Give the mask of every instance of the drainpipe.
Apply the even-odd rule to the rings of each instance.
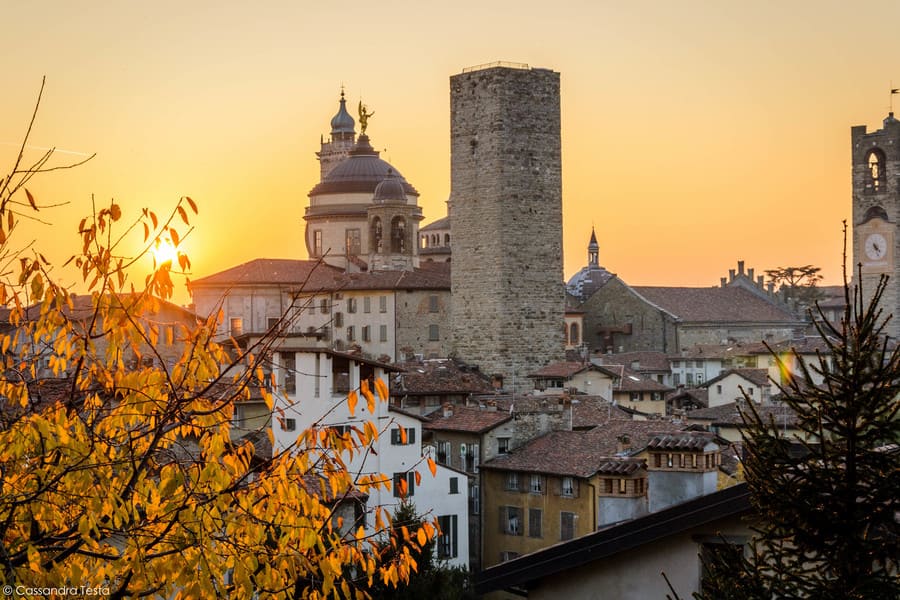
[[[592,528],[592,532],[597,531],[598,523],[598,516],[599,506],[597,503],[597,499],[596,486],[588,481],[587,484],[591,489],[592,507],[591,506],[592,520],[593,521]]]

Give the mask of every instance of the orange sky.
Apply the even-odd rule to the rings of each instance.
[[[319,172],[314,154],[334,112],[342,82],[353,107],[361,96],[376,114],[368,128],[374,144],[419,189],[427,223],[443,215],[449,190],[449,76],[468,66],[505,59],[561,72],[565,276],[583,266],[592,222],[598,230],[601,263],[633,285],[715,285],[740,258],[756,270],[809,263],[821,266],[829,284],[840,279],[841,221],[850,216],[849,128],[859,123],[877,129],[888,108],[890,83],[900,86],[899,2],[868,2],[857,8],[843,2],[536,2],[526,1],[430,3],[394,1],[338,4],[294,1],[255,2],[19,2],[4,5],[4,93],[1,99],[0,157],[7,166],[23,133],[43,74],[48,83],[32,144],[98,155],[87,166],[37,179],[31,189],[42,201],[71,203],[46,215],[55,225],[31,227],[27,233],[59,260],[76,246],[75,224],[89,210],[92,193],[101,203],[114,197],[128,212],[144,206],[171,207],[181,195],[191,195],[201,207],[197,227],[185,243],[199,277],[256,257],[304,257],[302,212]]]

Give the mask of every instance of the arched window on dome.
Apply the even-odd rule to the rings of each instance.
[[[376,253],[382,252],[383,248],[383,228],[381,220],[379,217],[373,217],[371,224],[371,233],[370,238],[371,252]]]
[[[867,155],[866,163],[868,174],[867,180],[865,186],[866,191],[877,193],[884,191],[886,176],[886,163],[884,154],[879,148],[872,148]]]
[[[408,250],[408,245],[406,221],[402,216],[395,216],[391,222],[391,252],[396,253],[406,253]]]
[[[570,326],[569,341],[569,345],[575,346],[580,344],[579,333],[579,327],[577,323],[572,323]]]

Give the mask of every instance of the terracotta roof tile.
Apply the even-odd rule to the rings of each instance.
[[[737,402],[730,403],[710,408],[700,409],[689,412],[685,417],[691,421],[695,419],[706,421],[710,421],[712,426],[721,425],[743,426],[743,422]],[[794,426],[797,422],[796,414],[789,406],[782,404],[767,404],[754,406],[765,422],[771,418],[775,420],[776,425]]]
[[[284,284],[300,286],[304,284],[306,289],[322,289],[331,283],[335,277],[341,274],[341,270],[317,260],[304,260],[259,258],[208,276],[191,281],[191,287],[211,285],[272,284]]]
[[[424,429],[436,431],[451,431],[475,433],[483,433],[512,419],[512,415],[506,411],[469,407],[453,406],[451,414],[445,417],[441,409],[431,414],[431,422],[424,425]]]
[[[714,441],[714,434],[711,433],[690,431],[673,434],[666,434],[656,435],[651,438],[647,445],[648,449],[657,450],[701,450],[709,443]]]
[[[612,364],[623,365],[639,372],[646,372],[650,371],[657,372],[670,372],[669,359],[665,353],[653,351],[636,351],[614,354],[606,354],[597,356],[596,359],[600,360],[603,364]]]
[[[405,371],[393,377],[392,393],[396,396],[401,395],[469,394],[485,394],[493,391],[489,381],[481,372],[469,369],[450,359],[440,359],[415,362],[399,363],[395,366]]]
[[[603,372],[611,376],[614,374],[603,367],[589,363],[571,361],[552,363],[528,375],[529,378],[556,377],[569,378],[585,370],[594,370]]]
[[[764,369],[741,368],[725,370],[717,376],[707,381],[704,385],[707,389],[711,385],[723,379],[732,375],[736,375],[757,386],[764,386],[772,384],[768,374],[768,370]]]
[[[796,322],[797,320],[788,309],[739,287],[709,287],[703,288],[632,286],[632,289],[647,300],[686,322]]]

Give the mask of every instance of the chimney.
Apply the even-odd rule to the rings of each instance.
[[[444,403],[442,407],[443,411],[443,417],[446,418],[452,417],[454,412],[453,408],[453,404],[448,402],[449,403]]]
[[[721,277],[720,280],[720,284],[722,288],[726,287],[727,282],[727,278],[725,277]]]
[[[759,289],[764,289],[764,276],[760,274],[757,278],[757,285]]]
[[[752,281],[754,278],[754,270],[753,268],[749,268],[747,271],[747,277]]]
[[[735,279],[735,269],[730,269],[729,272],[729,280],[732,281]]]
[[[738,261],[738,269],[739,275],[744,275],[744,261],[740,260],[742,261]]]

